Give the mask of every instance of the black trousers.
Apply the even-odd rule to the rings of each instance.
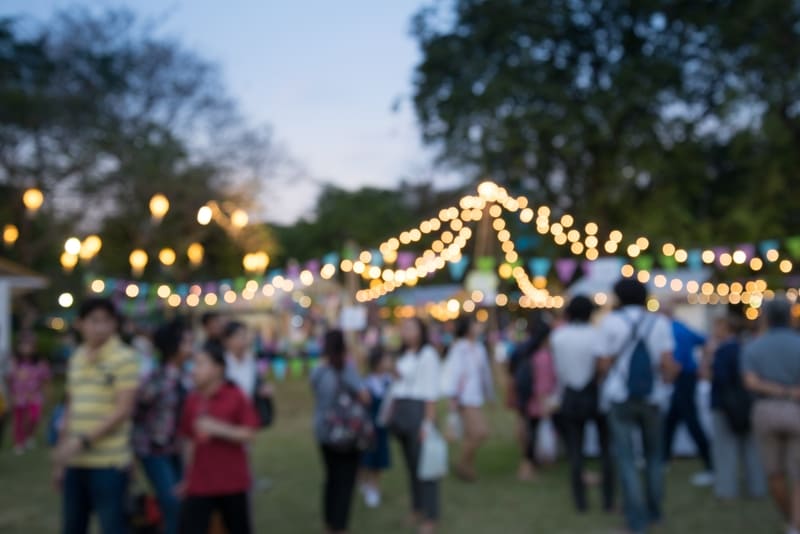
[[[603,509],[610,512],[614,506],[615,479],[608,426],[605,416],[599,413],[587,418],[559,415],[554,420],[563,439],[570,467],[570,482],[575,507],[580,511],[588,510],[587,490],[583,475],[585,463],[584,446],[585,427],[588,422],[594,422],[597,429],[601,453]]]
[[[248,494],[244,493],[215,496],[189,497],[184,500],[181,507],[180,528],[181,534],[204,534],[208,532],[213,511],[219,511],[228,534],[252,534],[252,528]]]
[[[695,373],[680,373],[674,385],[674,389],[669,409],[666,417],[664,429],[664,441],[663,448],[665,461],[670,461],[672,457],[673,442],[675,433],[679,424],[684,421],[695,444],[707,470],[712,470],[712,463],[709,442],[700,423],[695,397],[696,393],[697,379]]]
[[[540,464],[536,452],[538,437],[539,426],[542,418],[536,417],[529,417],[526,418],[526,437],[525,458],[531,462],[531,464],[538,467]]]
[[[425,403],[419,400],[405,399],[396,399],[394,407],[395,416],[398,420],[393,426],[392,431],[400,443],[408,473],[412,505],[413,511],[429,521],[439,520],[440,510],[439,480],[425,481],[419,480],[418,471],[421,454],[422,444],[420,440],[420,433],[424,419]]]
[[[343,452],[321,444],[321,450],[325,471],[325,478],[323,488],[323,511],[325,524],[331,531],[347,531],[351,507],[361,455],[359,451],[355,450]]]

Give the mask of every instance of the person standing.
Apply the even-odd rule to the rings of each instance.
[[[477,477],[475,469],[475,456],[482,443],[488,438],[489,430],[483,407],[486,402],[494,397],[493,381],[487,352],[480,340],[480,325],[471,317],[462,317],[457,323],[455,329],[456,340],[451,346],[446,359],[443,372],[443,394],[450,399],[451,410],[459,412],[463,424],[464,438],[461,446],[460,457],[455,467],[455,473],[461,480],[474,481]]]
[[[570,466],[570,480],[575,507],[580,513],[588,510],[584,472],[585,459],[584,450],[585,427],[588,422],[593,422],[597,430],[601,454],[603,509],[607,512],[613,511],[615,482],[606,417],[599,410],[598,384],[596,377],[596,362],[598,355],[599,332],[590,322],[594,307],[591,301],[585,296],[575,296],[565,309],[568,323],[555,329],[551,335],[550,343],[560,395],[560,407],[557,415],[558,425],[563,436]]]
[[[790,524],[787,534],[800,534],[800,335],[791,329],[791,305],[788,300],[777,298],[764,304],[763,316],[767,329],[765,333],[745,346],[742,355],[742,368],[746,387],[756,396],[752,418],[753,427],[768,480],[769,491],[779,510]]]
[[[647,288],[635,279],[622,279],[613,286],[619,308],[606,317],[600,327],[598,368],[605,377],[601,392],[601,407],[608,411],[608,418],[613,454],[621,483],[624,513],[628,529],[634,533],[642,533],[662,519],[663,477],[661,417],[655,387],[658,380],[670,382],[679,371],[673,358],[674,340],[669,319],[646,311]],[[645,463],[645,483],[643,489],[636,463],[634,435],[641,430]]]
[[[392,383],[392,371],[394,364],[392,356],[379,345],[370,350],[368,362],[370,373],[366,380],[366,385],[370,398],[370,413],[375,431],[375,442],[372,448],[363,453],[361,464],[363,470],[362,491],[366,505],[370,508],[375,508],[381,505],[381,473],[391,467],[391,456],[388,430],[380,419],[380,412]]]
[[[211,345],[198,352],[193,359],[192,376],[195,388],[185,401],[178,432],[184,439],[184,479],[179,486],[179,493],[184,497],[180,514],[180,532],[184,534],[208,533],[212,515],[218,511],[228,534],[251,534],[252,528],[249,493],[252,481],[245,445],[253,441],[258,425],[258,417],[251,402],[240,389],[225,378],[225,355],[219,348]]]
[[[187,392],[183,385],[183,365],[192,355],[192,337],[190,332],[180,321],[174,321],[160,327],[154,334],[154,345],[160,356],[160,362],[143,381],[138,390],[132,440],[135,453],[155,492],[164,521],[164,534],[178,534],[180,504],[174,490],[182,478],[182,471],[178,430],[182,404]]]
[[[396,365],[397,379],[392,388],[392,410],[390,422],[390,429],[401,445],[408,472],[413,518],[420,534],[430,534],[435,531],[440,512],[440,489],[438,480],[420,480],[418,473],[422,447],[426,432],[431,431],[435,427],[436,415],[436,404],[440,396],[441,383],[439,355],[429,343],[427,327],[420,318],[413,318],[405,321],[402,326],[402,336],[404,344],[402,355]]]
[[[36,339],[32,332],[22,332],[18,341],[17,348],[8,377],[8,387],[13,407],[14,431],[14,449],[16,454],[22,454],[25,449],[31,449],[34,445],[36,430],[41,417],[44,400],[44,390],[50,378],[49,366],[39,358],[36,348]]]
[[[315,400],[314,419],[315,435],[320,447],[325,470],[325,479],[323,487],[323,513],[326,532],[330,534],[341,534],[347,532],[353,495],[362,454],[354,443],[343,448],[334,443],[334,436],[329,436],[326,431],[327,423],[326,418],[339,400],[338,395],[347,395],[356,402],[369,403],[369,396],[359,375],[354,367],[346,362],[347,353],[343,334],[341,330],[330,330],[325,335],[323,351],[323,362],[311,374],[310,381]]]
[[[712,446],[714,458],[714,493],[718,499],[736,499],[739,495],[739,485],[740,465],[744,465],[744,472],[748,497],[759,498],[766,496],[766,482],[757,447],[750,423],[751,411],[751,395],[745,390],[741,370],[741,345],[738,335],[740,322],[731,316],[718,318],[715,323],[715,339],[719,340],[719,345],[714,352],[710,366],[711,376],[711,405],[714,435]]]
[[[53,456],[55,465],[54,480],[63,493],[62,534],[87,534],[90,516],[93,511],[97,514],[101,531],[105,534],[128,533],[126,512],[129,471],[132,459],[130,440],[131,417],[133,412],[139,375],[136,355],[131,348],[123,344],[117,335],[119,320],[116,308],[110,300],[101,298],[85,300],[79,311],[79,327],[84,342],[70,360],[66,387],[68,400],[62,434]]]
[[[700,422],[696,398],[698,378],[698,361],[695,355],[695,350],[706,345],[706,338],[675,318],[672,309],[668,307],[665,311],[670,320],[675,343],[674,358],[680,366],[680,371],[675,381],[674,386],[665,420],[664,433],[664,463],[671,462],[675,433],[680,423],[685,423],[704,465],[704,472],[696,473],[692,478],[692,484],[699,487],[711,486],[714,480],[713,465],[708,438]]]
[[[219,314],[215,312],[205,312],[201,318],[201,322],[204,333],[203,346],[209,345],[218,350],[224,350],[224,334],[226,326],[226,320]]]

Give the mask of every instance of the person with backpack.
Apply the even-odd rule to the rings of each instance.
[[[325,471],[323,489],[323,519],[326,533],[330,534],[347,532],[351,507],[358,471],[363,453],[369,445],[371,423],[367,406],[370,400],[366,387],[354,366],[347,363],[346,358],[347,354],[343,331],[335,329],[325,333],[322,363],[311,373],[310,381],[315,400],[314,419],[314,433],[320,448]]]
[[[748,497],[759,498],[766,496],[766,481],[751,426],[752,397],[744,387],[741,371],[739,329],[739,321],[733,316],[719,317],[715,322],[714,333],[719,345],[714,352],[710,365],[711,379],[711,403],[714,438],[713,444],[714,466],[714,493],[718,499],[736,499],[739,495],[739,485],[740,465],[744,465],[744,471]]]
[[[594,422],[598,435],[601,454],[603,509],[606,513],[614,510],[614,495],[615,483],[606,416],[599,411],[598,384],[596,377],[596,364],[598,344],[598,331],[590,322],[595,306],[589,298],[579,295],[571,299],[566,309],[566,318],[568,323],[555,329],[550,340],[560,394],[560,400],[557,421],[564,440],[570,467],[570,479],[574,505],[579,512],[586,512],[589,506],[586,494],[584,440],[586,424]]]
[[[791,303],[784,298],[777,298],[764,304],[762,312],[767,331],[745,346],[742,355],[742,369],[746,386],[756,397],[752,413],[753,430],[757,441],[768,480],[769,490],[782,515],[790,524],[786,534],[800,534],[800,335],[791,328]]]
[[[647,289],[640,281],[625,278],[617,282],[613,289],[619,307],[605,318],[600,328],[598,369],[605,378],[601,390],[601,408],[607,411],[614,458],[622,489],[623,507],[627,528],[634,533],[642,533],[661,520],[664,481],[662,455],[662,424],[656,389],[657,381],[671,382],[679,369],[673,357],[674,339],[668,318],[646,311]],[[635,433],[641,431],[646,466],[643,489],[636,463]]]

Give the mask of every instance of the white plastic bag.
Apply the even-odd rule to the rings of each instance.
[[[463,422],[460,414],[455,410],[450,410],[447,416],[445,431],[445,436],[449,442],[457,442],[463,439],[464,433]]]
[[[546,464],[556,462],[558,451],[558,442],[553,423],[548,417],[540,421],[538,428],[536,439],[536,456],[540,463]]]
[[[422,444],[420,457],[418,467],[418,476],[420,480],[428,481],[441,479],[447,474],[448,468],[448,447],[445,440],[432,424],[425,422],[425,436]]]

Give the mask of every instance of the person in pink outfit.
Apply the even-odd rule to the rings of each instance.
[[[8,376],[8,388],[10,395],[10,402],[13,412],[14,449],[17,454],[21,454],[27,448],[32,448],[36,429],[41,416],[44,399],[44,391],[50,377],[49,368],[45,362],[40,361],[36,349],[36,339],[32,333],[27,332],[20,335],[12,364]]]
[[[536,450],[542,421],[550,417],[553,412],[553,397],[557,390],[557,378],[555,372],[555,368],[549,346],[546,342],[532,356],[533,380],[533,390],[527,405],[528,427],[527,458],[534,467],[540,467],[541,463]]]

